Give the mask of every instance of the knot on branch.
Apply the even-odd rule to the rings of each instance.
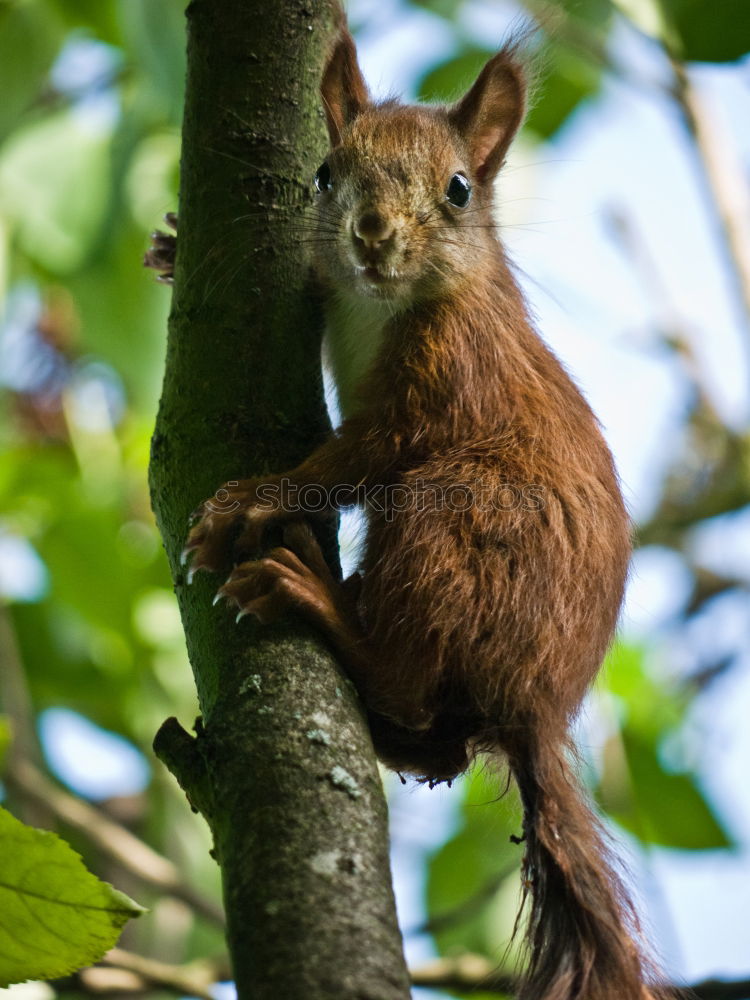
[[[184,792],[193,811],[200,812],[211,827],[213,812],[213,796],[210,774],[202,748],[203,730],[199,719],[196,725],[196,737],[190,735],[181,725],[175,717],[170,717],[160,727],[154,739],[153,748],[156,755],[173,775]]]

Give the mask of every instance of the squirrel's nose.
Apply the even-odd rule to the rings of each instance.
[[[377,249],[392,236],[394,229],[392,222],[377,212],[370,211],[362,214],[354,224],[353,229],[355,240],[361,242],[368,249]]]

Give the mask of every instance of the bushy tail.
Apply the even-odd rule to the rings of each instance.
[[[649,971],[636,943],[637,922],[631,902],[608,857],[604,833],[586,801],[562,746],[537,743],[513,748],[509,761],[520,790],[525,812],[525,844],[524,875],[529,909],[527,931],[530,966],[519,1000],[644,1000],[651,996],[643,984],[644,975]]]

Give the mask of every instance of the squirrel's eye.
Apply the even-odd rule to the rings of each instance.
[[[457,173],[452,176],[447,189],[445,197],[448,202],[457,207],[462,208],[466,206],[469,202],[471,197],[471,185],[468,179],[462,173]]]
[[[332,187],[331,171],[327,162],[325,162],[317,169],[314,179],[315,188],[320,193],[329,191]]]

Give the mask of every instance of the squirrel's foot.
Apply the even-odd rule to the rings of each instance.
[[[260,549],[264,531],[271,524],[285,518],[285,512],[277,501],[259,498],[258,492],[262,485],[271,485],[262,480],[229,481],[193,512],[190,519],[196,521],[190,531],[180,559],[184,565],[189,563],[188,582],[192,581],[193,574],[199,570],[228,574],[234,565]]]
[[[217,592],[217,599],[224,598],[234,602],[239,610],[237,620],[250,613],[264,624],[275,622],[290,610],[296,610],[324,630],[327,634],[340,640],[345,636],[352,640],[354,631],[342,604],[340,585],[333,578],[307,525],[300,522],[288,525],[284,532],[285,547],[275,548],[260,560],[243,563],[235,567],[223,586]],[[292,550],[292,546],[306,556],[305,561]]]
[[[173,283],[173,279],[176,249],[176,236],[156,229],[151,235],[152,245],[145,254],[143,261],[144,266],[160,272],[156,277],[156,280],[165,283]],[[164,217],[165,221],[176,233],[177,227],[177,214],[169,212]]]

